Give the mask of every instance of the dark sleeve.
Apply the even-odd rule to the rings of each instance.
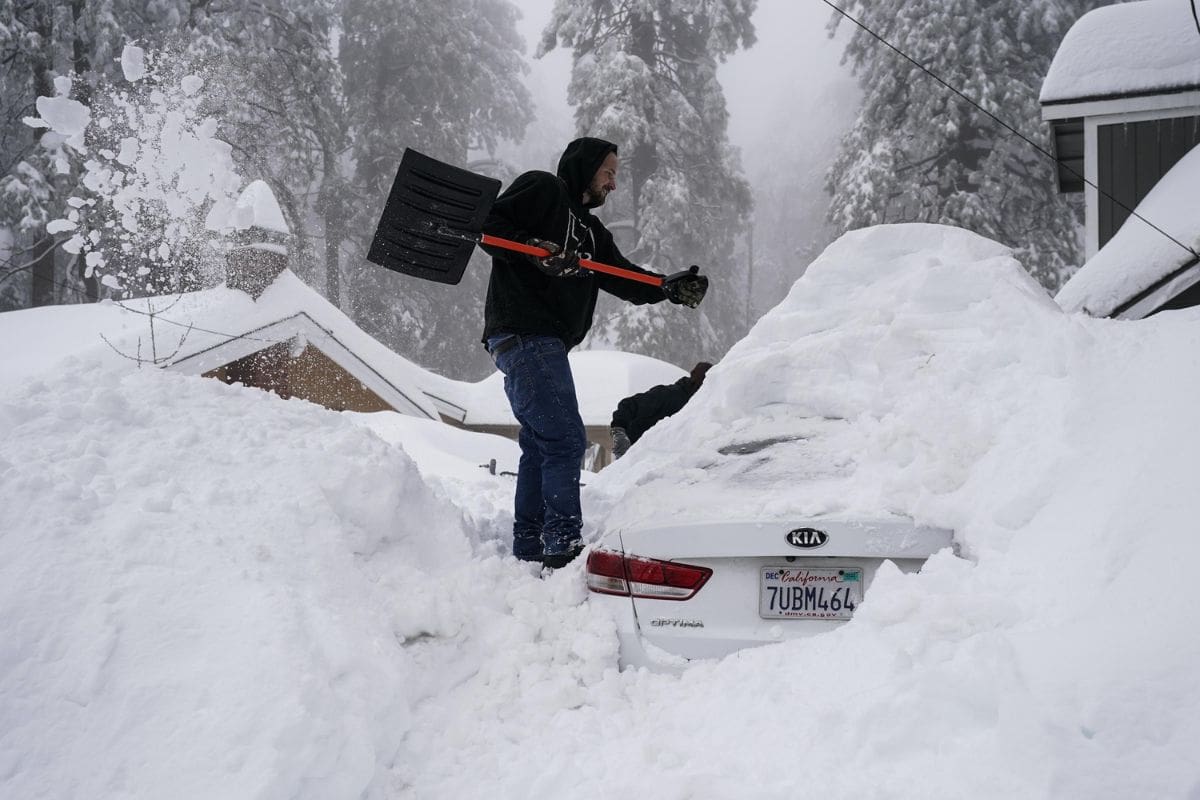
[[[631,429],[633,422],[638,418],[638,401],[641,394],[628,397],[621,400],[613,414],[610,427],[617,427],[625,429],[628,433]]]
[[[685,405],[695,390],[686,377],[672,384],[659,385],[624,400],[614,415],[614,426],[625,427],[632,440],[636,441],[647,430],[663,419],[676,413]],[[617,425],[616,421],[619,414],[625,425]]]
[[[603,273],[597,273],[599,287],[610,294],[634,304],[658,303],[665,299],[661,286],[656,286]],[[620,251],[606,229],[602,237],[601,253],[597,255],[595,260],[615,266],[649,275],[659,275],[630,262]]]
[[[532,238],[541,238],[536,229],[548,219],[552,218],[561,190],[558,179],[549,173],[534,171],[519,175],[496,200],[483,226],[484,233],[522,243]],[[484,250],[494,256],[512,256],[514,252],[499,248],[483,245]]]

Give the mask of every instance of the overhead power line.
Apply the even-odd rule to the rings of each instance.
[[[900,49],[856,18],[829,0],[821,0],[825,4],[856,25],[872,37],[931,77],[937,82],[1004,128],[1026,142],[1038,152],[1135,217],[1194,257],[1200,258],[1200,253],[1189,247],[1074,169],[1062,162],[1032,139],[964,93]],[[1197,27],[1200,32],[1200,19],[1197,19]]]

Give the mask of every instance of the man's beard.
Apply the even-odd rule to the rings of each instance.
[[[588,204],[592,207],[597,207],[602,205],[605,203],[608,192],[602,188],[600,189],[589,188],[587,192]]]

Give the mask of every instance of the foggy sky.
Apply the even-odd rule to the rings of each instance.
[[[760,0],[753,18],[758,41],[751,49],[736,53],[718,70],[730,113],[729,136],[732,143],[741,149],[744,169],[751,181],[770,170],[772,156],[783,140],[805,148],[810,138],[829,138],[829,119],[846,119],[849,113],[829,114],[829,102],[844,102],[849,109],[857,103],[858,94],[848,73],[840,64],[841,44],[827,37],[826,24],[832,13],[820,0]],[[544,162],[518,165],[522,168],[544,167],[545,162],[556,158],[563,144],[574,135],[572,111],[566,102],[571,63],[570,51],[557,49],[540,60],[532,57],[553,8],[554,0],[514,0],[525,16],[517,25],[527,44],[526,57],[531,69],[526,79],[537,106],[529,142],[510,151],[510,156]]]

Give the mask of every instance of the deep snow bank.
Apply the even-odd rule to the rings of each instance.
[[[485,509],[450,503],[457,481],[430,490],[406,454],[403,430],[387,444],[341,415],[200,379],[108,371],[84,363],[0,397],[0,795],[18,797],[691,797],[1190,798],[1200,793],[1199,581],[1200,499],[1193,490],[1200,452],[1193,402],[1200,390],[1200,312],[1173,313],[1129,324],[1060,313],[999,246],[951,228],[908,226],[863,230],[839,239],[716,370],[688,409],[652,433],[584,492],[593,524],[623,525],[665,514],[900,512],[956,529],[970,559],[939,555],[917,576],[882,570],[854,620],[837,631],[691,667],[681,678],[616,671],[612,627],[586,606],[578,567],[541,582],[498,555]],[[776,440],[746,457],[724,446]]]
[[[574,714],[583,752],[622,753],[639,787],[684,795],[787,796],[798,786],[818,795],[883,797],[1191,797],[1199,791],[1200,691],[1191,677],[1200,665],[1200,588],[1193,577],[1200,558],[1200,499],[1192,489],[1200,462],[1200,432],[1192,420],[1200,379],[1200,316],[1190,311],[1127,324],[1062,314],[1001,247],[966,232],[933,226],[893,226],[850,233],[828,249],[780,304],[715,368],[689,408],[655,430],[589,488],[590,509],[602,527],[722,514],[866,514],[891,511],[955,529],[971,561],[942,554],[920,575],[882,574],[855,620],[831,636],[767,648],[689,671],[678,683],[645,677],[626,690],[627,705],[600,725]],[[793,438],[746,456],[720,453],[725,444]],[[588,773],[590,787],[604,786],[600,768]]]
[[[433,491],[409,457],[344,416],[261,392],[152,370],[113,369],[75,360],[60,375],[31,381],[0,397],[0,796],[9,797],[329,798],[401,795],[409,770],[403,746],[415,706],[480,670],[493,649],[514,655],[490,659],[489,670],[502,672],[521,656],[560,666],[567,682],[612,660],[608,623],[590,617],[576,585],[538,581],[499,552],[484,508],[470,525],[449,501],[456,484],[441,481]],[[526,611],[532,604],[560,610],[545,616]],[[582,661],[572,650],[590,648],[600,656]]]
[[[1019,459],[1024,475],[1050,474],[1057,468],[1058,442],[1069,401],[1066,377],[1083,356],[1086,339],[1002,246],[961,229],[930,225],[880,226],[847,234],[822,253],[779,306],[767,314],[718,364],[686,410],[651,430],[627,458],[605,472],[593,491],[594,515],[611,528],[682,518],[866,516],[895,513],[955,529],[963,520],[956,505],[937,505],[936,500],[960,489],[1000,442],[1021,440],[1025,451],[1002,455]],[[1015,525],[1033,512],[1015,498],[1007,498]]]

